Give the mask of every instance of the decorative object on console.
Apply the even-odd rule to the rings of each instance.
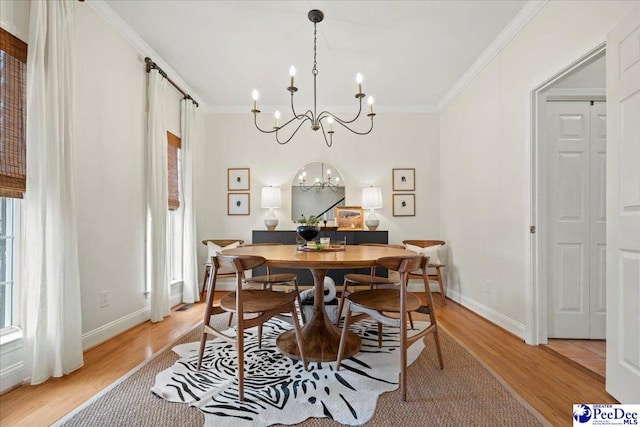
[[[306,217],[304,216],[294,221],[300,224],[296,229],[298,236],[306,241],[311,241],[317,237],[320,231],[320,227],[319,226],[320,218],[312,215],[313,216]]]
[[[228,215],[250,215],[250,193],[228,193]]]
[[[375,209],[378,208],[378,209],[383,207],[382,194],[380,187],[375,187],[371,186],[362,190],[362,205],[363,209],[369,209],[369,216],[365,219],[365,224],[370,231],[375,231],[379,225],[380,221],[375,214]]]
[[[228,191],[250,191],[250,168],[228,168]]]
[[[415,216],[415,194],[393,194],[393,216]]]
[[[263,187],[262,189],[261,208],[268,208],[269,212],[265,218],[264,222],[266,227],[270,231],[274,231],[278,224],[278,220],[274,213],[274,208],[281,208],[281,191],[279,187],[274,187],[271,186],[267,187]]]
[[[362,112],[362,100],[366,96],[362,91],[362,76],[359,72],[356,77],[357,87],[357,92],[355,96],[359,104],[359,110],[357,114],[354,118],[345,120],[328,111],[317,112],[317,103],[316,82],[318,73],[316,53],[317,53],[317,24],[323,20],[324,16],[323,12],[319,10],[311,10],[308,14],[308,19],[314,24],[314,56],[312,72],[314,81],[313,88],[313,110],[309,109],[303,114],[298,114],[294,108],[293,97],[298,88],[294,86],[296,69],[292,64],[290,70],[290,86],[286,89],[290,92],[291,98],[291,104],[293,117],[281,125],[279,121],[281,117],[280,111],[276,111],[274,115],[274,125],[272,130],[264,130],[257,125],[257,116],[260,111],[258,108],[258,102],[259,96],[258,91],[254,89],[252,94],[253,100],[253,107],[251,111],[254,115],[254,123],[257,129],[264,133],[275,133],[276,140],[280,145],[288,143],[307,120],[310,121],[312,130],[316,131],[321,129],[325,142],[328,147],[332,146],[332,138],[334,133],[333,126],[334,121],[348,130],[358,135],[365,135],[371,132],[373,128],[373,121],[375,114],[373,111],[373,97],[369,96],[368,100],[369,110],[367,115],[371,120],[371,124],[369,129],[361,132],[353,129],[348,126],[357,120],[360,116]],[[294,122],[294,120],[297,125],[290,136],[285,140],[280,140],[278,132],[281,129]],[[325,131],[325,122],[328,129]],[[330,135],[327,140],[327,133]]]
[[[392,170],[393,186],[393,191],[415,191],[415,168],[395,168]]]
[[[346,206],[342,207],[338,206],[334,209],[336,210],[335,216],[337,222],[338,230],[345,230],[350,231],[363,230],[363,212],[362,207],[358,206]]]

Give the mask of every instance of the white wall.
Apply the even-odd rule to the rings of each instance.
[[[606,63],[605,56],[603,55],[599,58],[564,77],[553,85],[554,88],[581,88],[592,89],[590,88],[603,89],[606,87]]]
[[[76,8],[76,151],[75,155],[77,191],[79,263],[82,295],[83,331],[86,343],[94,344],[120,330],[130,327],[147,319],[149,302],[145,297],[145,182],[146,94],[147,76],[143,59],[132,47],[86,4],[76,3]],[[179,94],[170,88],[166,98],[168,130],[180,136]],[[100,308],[100,295],[102,291],[109,291],[109,307]]]
[[[449,289],[459,292],[464,303],[523,337],[526,308],[525,299],[529,284],[527,273],[529,258],[530,187],[529,180],[530,91],[548,78],[605,40],[606,33],[638,2],[618,2],[610,1],[576,2],[554,1],[548,3],[440,115],[441,144],[441,234],[450,245],[449,274]],[[484,292],[484,280],[490,280],[490,293]]]
[[[275,211],[279,221],[278,230],[294,230],[295,226],[291,219],[291,185],[296,173],[302,166],[315,161],[323,161],[332,164],[342,173],[347,187],[346,205],[361,205],[361,189],[374,184],[382,187],[384,207],[376,212],[381,221],[379,230],[389,230],[389,243],[399,243],[406,238],[439,238],[439,145],[438,116],[434,114],[377,114],[373,132],[366,136],[355,136],[345,130],[335,132],[333,147],[327,148],[320,133],[313,132],[305,124],[290,143],[280,146],[271,135],[262,134],[254,127],[252,114],[207,114],[206,119],[206,151],[202,153],[206,163],[198,196],[198,240],[217,238],[238,238],[250,243],[252,230],[265,230],[263,220],[268,210],[260,208],[261,187],[270,185],[282,187],[282,208]],[[392,217],[392,168],[416,168],[416,217]],[[249,167],[251,171],[251,216],[227,216],[227,171],[228,167]],[[200,264],[205,261],[206,248],[199,243]],[[265,113],[265,123],[271,120]]]

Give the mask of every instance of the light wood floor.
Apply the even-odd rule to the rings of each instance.
[[[495,372],[552,425],[572,425],[572,403],[616,403],[614,399],[606,393],[603,381],[586,374],[569,361],[540,347],[534,347],[524,344],[521,340],[450,300],[445,306],[441,306],[439,295],[435,295],[438,319],[443,327]],[[14,426],[47,426],[59,419],[120,377],[189,330],[201,320],[204,312],[204,304],[197,304],[185,311],[173,311],[170,317],[157,324],[145,323],[85,353],[85,366],[67,377],[53,379],[37,386],[24,386],[0,397],[0,423],[3,427]]]

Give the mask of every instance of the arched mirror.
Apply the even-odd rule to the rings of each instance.
[[[303,216],[308,217],[312,215],[322,217],[328,220],[334,219],[334,210],[335,206],[345,206],[345,185],[343,177],[339,171],[331,165],[323,162],[314,162],[305,166],[298,171],[293,179],[292,186],[292,219],[297,219]]]

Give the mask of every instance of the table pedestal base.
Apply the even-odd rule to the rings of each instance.
[[[303,341],[302,345],[307,361],[312,362],[324,362],[337,360],[341,330],[331,323],[323,310],[321,312],[315,311],[313,316],[305,325],[302,330]],[[282,353],[292,358],[300,360],[299,348],[294,331],[288,331],[281,334],[276,340],[276,344]],[[353,332],[349,332],[347,338],[345,353],[343,359],[353,356],[359,352],[361,345],[361,338]]]

